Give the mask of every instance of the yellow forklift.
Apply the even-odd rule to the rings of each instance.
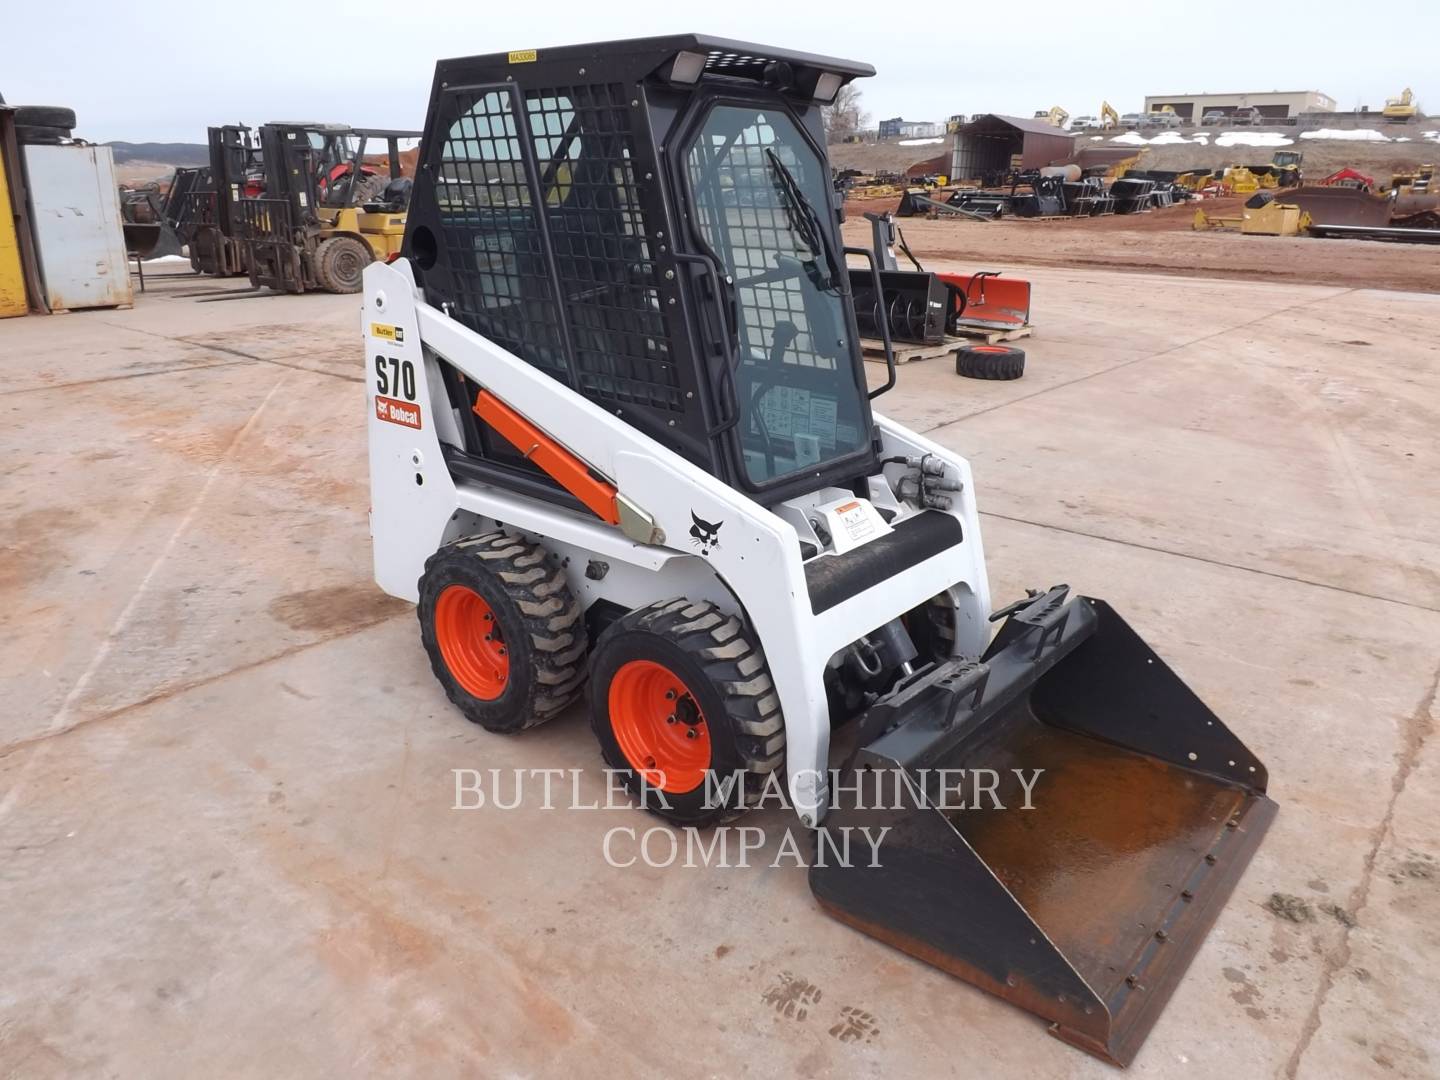
[[[364,268],[373,261],[388,261],[399,252],[404,232],[411,180],[403,174],[400,141],[419,138],[419,131],[359,129],[337,124],[275,122],[259,128],[259,142],[264,173],[264,193],[237,201],[238,228],[252,285],[295,293],[319,290],[335,293],[358,293]]]

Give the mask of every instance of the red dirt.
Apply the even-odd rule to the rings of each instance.
[[[1234,196],[1191,202],[1138,215],[1116,215],[1099,218],[1011,219],[989,222],[960,219],[896,219],[911,250],[921,259],[957,259],[987,264],[1101,268],[1134,272],[1431,292],[1440,292],[1440,254],[1433,246],[1299,237],[1243,236],[1235,232],[1195,232],[1191,226],[1197,207],[1213,214],[1238,214],[1243,197]],[[847,201],[846,243],[868,245],[871,233],[862,213],[893,210],[899,199]]]

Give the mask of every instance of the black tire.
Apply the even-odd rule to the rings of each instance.
[[[422,640],[433,670],[449,698],[469,720],[494,733],[514,733],[553,718],[575,699],[584,681],[587,641],[581,605],[570,591],[563,571],[541,545],[498,531],[454,541],[430,556],[419,584],[418,614]],[[478,596],[491,615],[508,668],[503,690],[495,696],[482,696],[453,672],[445,657],[447,648],[454,655],[457,641],[453,630],[437,629],[436,616],[443,593],[457,585],[461,601],[466,590]]]
[[[355,184],[349,198],[349,205],[356,207],[363,207],[365,203],[376,201],[383,192],[389,182],[388,176],[376,173],[363,174]]]
[[[960,347],[956,355],[956,373],[969,378],[992,380],[1018,380],[1024,373],[1025,355],[1023,350],[1011,346],[993,345],[968,345]]]
[[[328,238],[319,245],[315,255],[316,279],[325,291],[338,294],[352,294],[360,291],[363,284],[363,271],[373,260],[373,253],[369,245],[354,236],[341,235]]]
[[[785,757],[785,733],[779,701],[761,649],[741,619],[721,611],[714,603],[681,599],[663,601],[626,614],[608,628],[592,652],[588,692],[591,721],[605,761],[649,810],[668,820],[685,825],[706,826],[732,816],[760,797],[770,776],[782,767]],[[652,784],[622,750],[612,714],[612,685],[621,669],[637,660],[660,664],[682,685],[670,720],[677,731],[700,727],[709,743],[708,769],[717,785],[702,781],[687,790],[663,791]],[[737,781],[726,799],[713,798],[733,776]]]
[[[17,125],[63,129],[66,136],[76,125],[76,116],[74,110],[66,107],[44,106],[14,106],[14,120]]]
[[[23,125],[17,124],[15,128],[17,143],[24,145],[52,145],[61,143],[70,136],[70,130],[65,128],[39,125]]]

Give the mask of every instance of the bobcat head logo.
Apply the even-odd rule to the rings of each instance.
[[[701,554],[708,557],[711,551],[720,547],[718,533],[724,522],[711,523],[700,518],[692,511],[691,515],[693,524],[689,531],[692,538],[692,544],[700,549]]]

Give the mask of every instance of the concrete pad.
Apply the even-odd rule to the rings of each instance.
[[[409,607],[383,599],[369,582],[361,355],[342,358],[353,298],[299,297],[203,304],[168,295],[92,322],[99,340],[129,330],[154,336],[157,374],[29,392],[0,443],[13,468],[2,497],[8,560],[0,574],[0,694],[0,971],[0,1073],[35,1076],[308,1073],[444,1075],[861,1075],[1114,1076],[1111,1069],[1044,1035],[1043,1023],[824,917],[791,859],[771,867],[791,818],[769,809],[745,819],[768,837],[747,867],[614,867],[657,822],[635,809],[560,809],[607,799],[593,738],[580,708],[519,738],[486,735],[455,714],[429,672]],[[1435,366],[1415,343],[1440,315],[1440,300],[1348,293],[1343,320],[1328,317],[1336,291],[1158,279],[1138,308],[1130,276],[1086,272],[1083,300],[1049,270],[1027,377],[1014,385],[972,382],[930,363],[905,365],[887,411],[973,456],[996,600],[1060,580],[1110,601],[1268,765],[1281,814],[1131,1071],[1142,1076],[1425,1075],[1440,1055],[1428,1018],[1428,974],[1440,959],[1434,687],[1440,662],[1440,605],[1427,590],[1434,507],[1418,464],[1434,463]],[[454,769],[509,770],[582,770],[557,780],[550,810],[533,779],[516,809],[456,810]],[[26,320],[25,364],[77,378],[77,316]],[[201,371],[191,349],[220,351],[241,342],[234,364]],[[1273,893],[1299,898],[1298,923],[1271,911]],[[1351,350],[1369,348],[1389,362],[1357,371]]]

